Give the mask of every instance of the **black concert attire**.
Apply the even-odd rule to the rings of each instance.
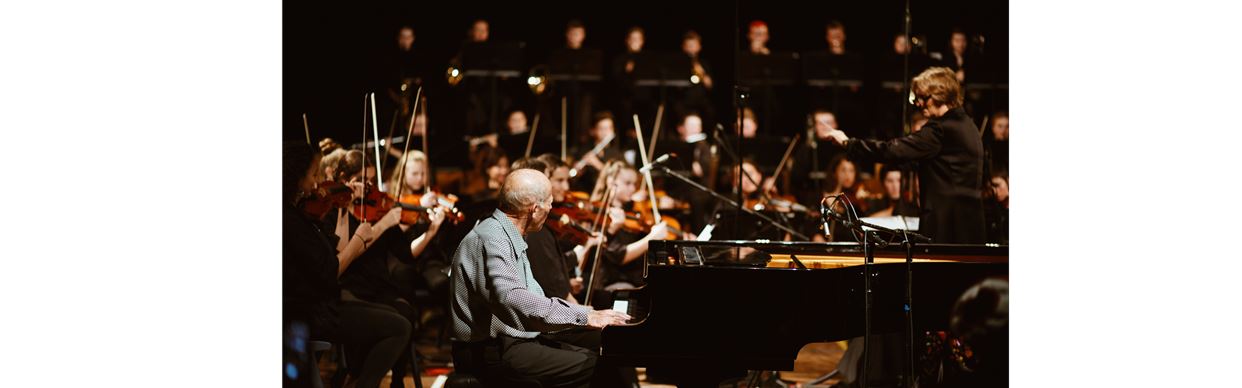
[[[359,387],[377,387],[386,373],[394,364],[403,350],[408,347],[411,329],[407,320],[387,306],[357,301],[343,302],[337,281],[338,261],[332,238],[319,227],[316,221],[308,218],[290,205],[283,208],[283,236],[282,261],[283,307],[286,320],[305,322],[309,327],[311,339],[322,340],[349,345],[352,355],[361,356],[350,361],[351,369],[357,373]]]
[[[616,116],[624,119],[614,120],[617,132],[632,131],[633,127],[632,119],[628,119],[634,114],[639,114],[641,118],[654,117],[655,109],[655,97],[652,88],[636,86],[637,79],[634,74],[640,66],[653,66],[642,59],[647,58],[644,53],[627,52],[615,57],[610,70],[611,82],[613,90],[612,94],[616,100],[609,103],[614,109]],[[626,72],[626,64],[633,62],[633,70]]]
[[[419,268],[434,272],[435,264],[427,263],[440,253],[436,244],[429,244],[419,257],[412,256],[410,243],[428,230],[428,224],[412,225],[404,231],[398,226],[393,226],[380,235],[350,266],[341,276],[342,300],[357,301],[375,304],[377,308],[388,308],[406,318],[412,331],[417,330],[420,314],[414,303],[417,287],[426,289],[430,288]],[[401,356],[393,367],[393,386],[401,386],[412,356],[412,346],[404,349]],[[359,225],[358,220],[346,214],[349,219],[350,236],[354,233]],[[325,225],[335,225],[336,212],[326,216]]]
[[[535,278],[542,287],[545,296],[552,297],[567,298],[570,292],[569,279],[575,276],[574,271],[577,266],[577,258],[573,252],[574,245],[557,239],[554,233],[546,225],[539,231],[528,234],[525,238],[528,245],[528,256],[531,262],[531,267]]]
[[[674,105],[674,113],[677,113],[676,117],[683,117],[688,114],[696,111],[702,120],[705,132],[715,121],[715,113],[713,105],[710,98],[711,90],[707,88],[701,80],[698,84],[692,84],[680,91],[680,98],[676,99]],[[705,75],[710,77],[712,73],[711,67],[707,61],[700,56],[698,60],[704,71]],[[692,67],[689,72],[693,74]],[[693,57],[689,57],[693,63]]]
[[[601,151],[597,158],[606,165],[609,160],[625,160],[626,151],[634,150],[634,146],[626,146],[627,138],[620,133],[618,128],[617,136]],[[588,164],[580,171],[576,175],[571,182],[571,187],[576,191],[590,192],[594,187],[599,175],[599,171],[594,167]],[[580,144],[575,148],[570,151],[570,153],[580,159],[597,145],[593,143],[591,144]],[[617,125],[618,120],[614,119],[614,125]]]
[[[919,232],[932,238],[935,243],[983,243],[986,237],[981,193],[982,189],[983,149],[978,128],[961,107],[951,109],[941,117],[930,119],[921,131],[899,138],[886,141],[852,139],[846,144],[849,156],[879,162],[918,162],[921,210]]]

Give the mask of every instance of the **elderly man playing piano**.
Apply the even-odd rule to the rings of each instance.
[[[499,194],[499,208],[489,216],[482,219],[462,241],[453,257],[451,279],[452,296],[451,300],[454,341],[452,358],[459,371],[474,374],[490,386],[508,386],[520,382],[537,382],[544,387],[564,387],[625,385],[614,367],[597,367],[598,352],[543,338],[541,333],[581,327],[600,329],[609,325],[624,323],[630,316],[613,310],[595,310],[557,298],[545,297],[540,286],[533,277],[523,236],[541,229],[551,208],[550,182],[542,172],[528,169],[513,171],[504,181]]]

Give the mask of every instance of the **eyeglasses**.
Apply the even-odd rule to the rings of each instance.
[[[917,102],[921,101],[925,103],[926,101],[930,100],[931,96],[919,96],[915,94],[912,90],[909,94],[908,99],[909,103],[913,105],[918,105]]]

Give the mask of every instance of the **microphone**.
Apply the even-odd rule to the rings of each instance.
[[[671,158],[677,155],[674,153],[668,153],[659,157],[640,169],[640,173],[646,173],[656,166],[660,164],[665,162]]]
[[[821,220],[823,228],[825,238],[830,238],[831,236],[828,213],[830,211],[826,205],[827,197],[821,199],[820,206]]]

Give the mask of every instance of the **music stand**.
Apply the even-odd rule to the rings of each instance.
[[[498,41],[494,42],[476,42],[468,43],[463,47],[461,56],[462,74],[463,79],[475,78],[487,81],[490,97],[488,105],[489,116],[489,131],[495,131],[498,124],[498,96],[499,80],[505,80],[511,82],[520,78],[522,74],[525,42],[517,41]]]
[[[773,52],[769,55],[761,55],[747,54],[739,57],[739,85],[748,88],[752,91],[752,107],[756,108],[761,114],[762,119],[761,128],[769,132],[774,130],[772,123],[773,118],[779,110],[773,107],[777,104],[775,100],[775,89],[780,88],[783,96],[786,88],[794,86],[800,71],[799,54],[795,52]],[[787,123],[782,122],[782,127]]]
[[[667,88],[687,88],[694,85],[689,81],[692,74],[692,66],[690,58],[682,52],[664,51],[666,52],[646,52],[638,54],[635,61],[634,76],[636,87],[644,87],[659,88],[659,100],[662,104],[667,101]]]
[[[602,51],[595,49],[582,49],[576,50],[560,49],[553,52],[548,59],[548,80],[559,81],[590,82],[598,82],[602,80],[603,68],[603,58]]]

